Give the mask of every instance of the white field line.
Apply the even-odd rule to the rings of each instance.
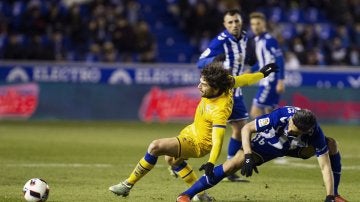
[[[43,167],[48,168],[46,167],[63,168],[102,168],[119,167],[123,166],[128,167],[134,167],[137,165],[135,164],[125,164],[121,165],[121,164],[117,165],[113,164],[94,164],[72,163],[21,163],[17,164],[15,163],[13,164],[3,164],[7,167]],[[274,160],[276,161],[272,161],[272,166],[281,167],[293,167],[311,169],[318,169],[319,167],[316,161],[314,164],[302,163],[292,162],[286,159],[280,159],[280,161]],[[360,165],[348,166],[344,166],[343,164],[342,169],[343,170],[360,170]],[[155,167],[162,168],[166,168],[169,166],[167,165],[158,163]]]

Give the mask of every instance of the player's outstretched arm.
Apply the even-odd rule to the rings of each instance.
[[[212,148],[211,150],[209,159],[207,163],[202,165],[199,170],[205,170],[205,174],[210,177],[214,176],[213,175],[213,172],[214,166],[220,155],[222,147],[224,137],[225,133],[225,127],[223,126],[213,126],[212,133]]]
[[[258,173],[257,166],[256,168],[255,162],[252,156],[251,143],[250,144],[251,134],[255,132],[256,132],[256,125],[255,121],[250,121],[252,122],[248,123],[243,127],[241,131],[242,137],[242,144],[245,157],[245,161],[243,166],[241,169],[241,174],[246,176],[247,177],[251,176],[253,171],[253,170],[257,173]]]
[[[225,133],[225,128],[221,127],[215,127],[214,125],[212,132],[212,147],[209,158],[208,162],[215,164],[220,155],[222,147],[224,137]]]
[[[257,72],[253,73],[243,74],[239,76],[235,76],[234,79],[235,81],[234,88],[251,85],[255,84],[263,78],[267,77],[270,73],[277,71],[277,66],[275,63],[271,63],[266,65]]]
[[[242,137],[242,144],[244,153],[247,154],[252,153],[250,139],[251,141],[251,134],[255,132],[256,132],[256,124],[254,119],[253,121],[252,121],[248,123],[243,127],[241,131]]]
[[[327,197],[326,197],[325,201],[332,201],[327,199],[329,198],[330,199],[334,197],[334,181],[331,166],[329,155],[330,154],[326,153],[322,155],[318,157],[317,157],[320,168],[322,173],[323,179],[325,185]]]

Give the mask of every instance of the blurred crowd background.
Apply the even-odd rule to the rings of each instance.
[[[248,21],[249,12],[260,11],[265,13],[269,21],[269,32],[277,38],[285,55],[287,68],[298,68],[302,65],[337,65],[360,66],[360,0],[291,0],[287,1],[275,0],[119,0],[13,0],[1,0],[0,5],[0,58],[12,60],[45,60],[68,61],[109,62],[195,62],[200,54],[207,46],[211,38],[223,30],[222,19],[222,13],[229,8],[237,8],[241,11],[244,21],[243,29],[247,30],[251,39]]]

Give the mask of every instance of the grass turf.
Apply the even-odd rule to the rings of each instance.
[[[168,173],[166,163],[160,158],[156,167],[135,186],[128,198],[117,197],[108,191],[108,187],[127,177],[137,162],[144,154],[150,141],[157,138],[176,136],[185,124],[150,124],[126,122],[64,122],[60,121],[48,122],[30,121],[32,122],[0,122],[0,201],[23,201],[21,190],[24,183],[29,179],[35,177],[40,177],[48,181],[50,188],[50,196],[48,201],[56,202],[67,201],[175,201],[176,196],[186,188],[185,184],[179,179],[172,178]],[[320,171],[315,158],[307,160],[293,159],[287,158],[287,164],[277,164],[271,162],[259,167],[260,174],[253,176],[250,183],[236,183],[222,182],[208,192],[219,201],[323,201],[325,194]],[[360,173],[360,140],[360,126],[323,125],[323,129],[326,134],[337,139],[343,158],[343,172],[340,189],[341,194],[351,201],[360,201]],[[207,160],[207,156],[201,159],[193,159],[188,162],[196,169]],[[228,139],[230,130],[228,132],[219,164],[225,160]]]

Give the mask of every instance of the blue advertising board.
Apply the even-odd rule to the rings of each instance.
[[[18,63],[0,62],[0,82],[4,83],[33,82],[58,83],[79,83],[108,84],[113,85],[118,84],[133,85],[131,84],[140,85],[193,85],[199,82],[199,70],[193,65],[163,64],[149,64],[145,65],[137,64],[99,64],[73,63]],[[286,71],[286,85],[292,87],[309,86],[321,88],[360,88],[360,70],[355,68],[326,69],[322,68],[314,69],[305,68],[298,70]]]

